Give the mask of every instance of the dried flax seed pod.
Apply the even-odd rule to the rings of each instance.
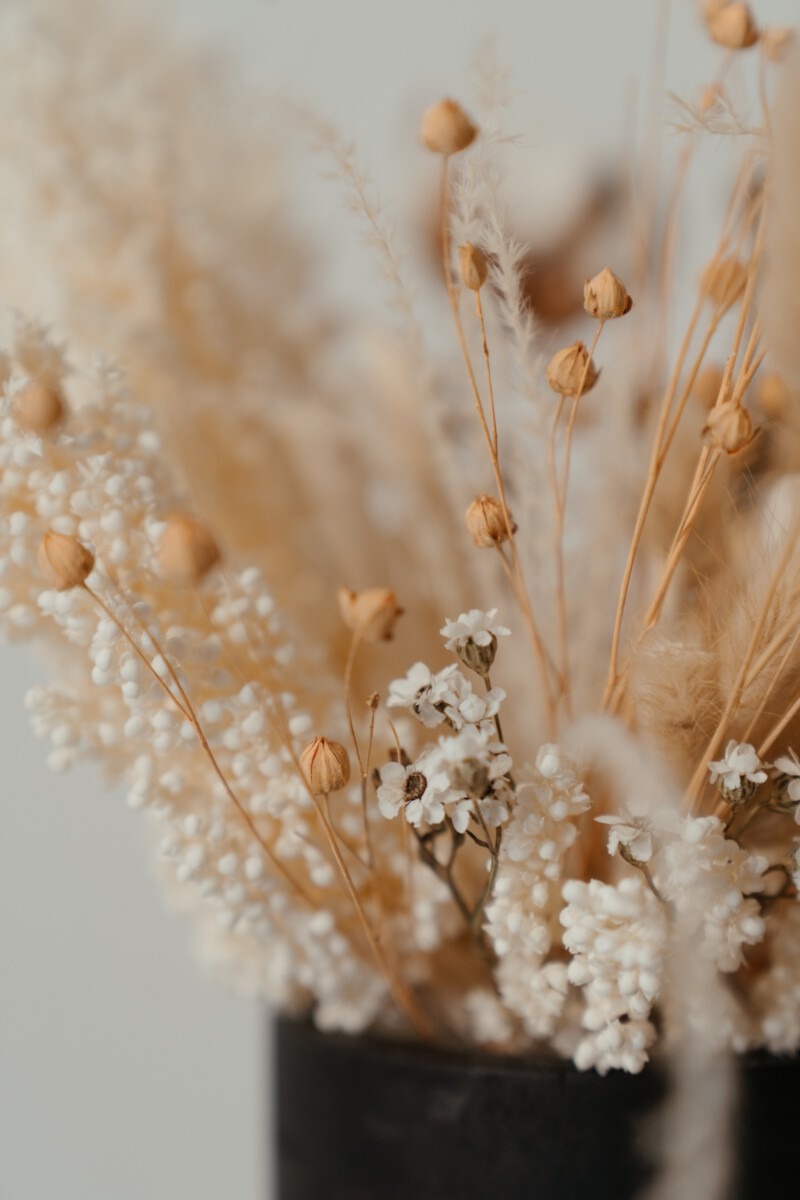
[[[454,100],[447,98],[430,107],[423,116],[420,132],[421,140],[428,150],[448,157],[465,149],[475,140],[478,130],[462,107]]]
[[[466,288],[476,292],[480,291],[488,276],[489,264],[487,258],[479,248],[470,243],[466,243],[458,248],[461,281]]]
[[[733,256],[719,260],[715,260],[708,264],[701,278],[700,291],[720,308],[726,310],[736,302],[745,290],[748,272],[747,266]]]
[[[745,449],[753,440],[756,435],[753,429],[750,413],[736,401],[728,400],[712,409],[708,416],[706,427],[703,431],[703,441],[714,449],[724,450],[727,454],[734,455]]]
[[[575,396],[586,393],[591,390],[597,381],[599,373],[583,342],[577,341],[570,346],[557,352],[552,358],[546,369],[547,382],[553,391],[566,396]]]
[[[774,26],[761,31],[761,44],[764,55],[769,60],[776,63],[782,62],[795,39],[795,31],[789,27],[783,26]]]
[[[756,394],[758,404],[762,412],[771,419],[782,419],[787,416],[794,396],[782,375],[772,372],[764,375],[759,379]]]
[[[622,281],[607,267],[590,279],[584,282],[584,308],[589,315],[599,320],[616,319],[628,313],[633,306],[633,302]]]
[[[691,391],[692,396],[703,409],[710,410],[715,405],[719,397],[724,375],[724,370],[719,364],[708,364],[697,376]]]
[[[398,604],[396,594],[393,590],[379,587],[364,589],[357,592],[342,586],[338,594],[340,612],[345,625],[353,632],[369,642],[388,641],[393,637],[395,624],[404,611]]]
[[[747,4],[735,2],[726,4],[707,20],[708,31],[713,41],[720,45],[733,50],[748,48],[759,40],[759,32],[752,14]]]
[[[159,565],[162,575],[173,582],[188,585],[196,585],[219,562],[221,555],[216,542],[207,527],[199,520],[186,514],[176,514],[167,520],[162,537],[159,555]]]
[[[345,787],[350,780],[350,763],[346,747],[319,735],[305,748],[300,756],[300,766],[311,791],[314,796],[327,796]]]
[[[66,410],[64,399],[59,387],[53,383],[43,380],[33,379],[21,388],[14,397],[12,404],[12,413],[15,421],[25,431],[40,435],[52,431],[63,421]]]
[[[43,535],[38,554],[39,567],[46,582],[58,591],[66,591],[83,585],[95,566],[95,557],[92,551],[75,537],[50,530]]]
[[[508,539],[508,530],[502,507],[498,500],[487,494],[478,494],[469,506],[465,515],[466,526],[477,548],[496,548]],[[516,532],[517,527],[510,515],[512,533]]]

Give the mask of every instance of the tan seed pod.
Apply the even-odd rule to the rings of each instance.
[[[600,320],[616,319],[626,314],[631,310],[633,302],[623,283],[607,266],[591,279],[584,282],[584,308],[589,315]]]
[[[316,796],[327,796],[345,787],[350,780],[350,765],[348,752],[343,745],[318,735],[303,751],[300,757],[300,766],[311,791]]]
[[[49,585],[59,591],[66,591],[83,585],[95,566],[95,557],[92,551],[75,537],[49,530],[43,536],[38,553],[39,566],[43,577]]]
[[[508,529],[502,507],[498,500],[487,494],[478,494],[469,506],[465,515],[466,526],[477,548],[496,548],[508,539]],[[512,534],[516,532],[517,526],[509,514]]]
[[[761,376],[757,385],[756,396],[759,407],[766,416],[772,419],[782,419],[787,416],[793,400],[792,393],[782,375],[773,372]]]
[[[759,32],[752,14],[746,3],[733,2],[725,5],[707,20],[707,26],[712,40],[729,49],[743,49],[753,45],[759,40]]]
[[[476,292],[482,288],[488,276],[489,265],[488,260],[482,251],[471,243],[468,243],[459,247],[459,254],[460,274],[463,285],[467,288]]]
[[[201,521],[187,514],[175,514],[166,521],[158,556],[159,567],[162,575],[173,582],[186,585],[196,585],[219,562],[221,555],[216,542],[209,530]]]
[[[550,361],[546,370],[547,381],[552,390],[564,396],[575,396],[586,393],[591,390],[597,381],[599,374],[583,342],[577,341],[570,346],[557,352]]]
[[[695,380],[691,394],[700,406],[707,410],[711,409],[717,402],[720,392],[724,376],[724,370],[719,364],[710,364],[701,370]]]
[[[25,431],[41,435],[51,431],[63,421],[66,412],[63,396],[57,385],[44,380],[34,379],[22,387],[15,395],[12,404],[12,413],[17,424]]]
[[[753,440],[756,435],[753,429],[752,422],[749,412],[735,401],[728,400],[712,409],[708,416],[706,427],[703,431],[703,440],[708,445],[732,455],[744,450]]]
[[[462,107],[454,100],[447,98],[431,106],[424,115],[420,131],[421,140],[427,149],[435,153],[450,156],[467,148],[476,138],[478,130]]]
[[[700,291],[724,311],[730,308],[744,292],[747,281],[747,266],[733,256],[710,262],[701,276]]]
[[[338,593],[340,613],[345,624],[350,630],[369,642],[387,641],[391,640],[397,620],[405,611],[398,605],[395,592],[390,589],[377,587],[354,591],[343,586]]]
[[[773,26],[761,31],[761,44],[765,57],[773,62],[782,62],[795,39],[795,31],[789,27],[783,26]]]
[[[715,18],[722,9],[727,6],[730,0],[700,0],[700,7],[703,18],[707,22]]]

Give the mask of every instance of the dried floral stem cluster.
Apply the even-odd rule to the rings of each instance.
[[[451,98],[434,105],[422,119],[421,144],[440,159],[439,248],[457,371],[426,363],[401,256],[353,154],[317,123],[386,270],[407,336],[361,408],[347,407],[350,379],[300,422],[275,404],[259,429],[286,450],[292,502],[265,531],[275,587],[288,597],[310,525],[345,525],[340,562],[298,573],[289,625],[256,567],[237,567],[227,538],[176,490],[150,416],[109,366],[79,371],[45,329],[20,319],[0,365],[0,630],[6,639],[34,636],[59,647],[59,682],[33,690],[29,703],[56,770],[86,756],[103,762],[157,827],[166,878],[194,919],[206,954],[242,987],[289,1011],[311,1010],[322,1028],[412,1030],[420,1037],[521,1051],[543,1038],[582,1068],[641,1070],[660,1031],[667,1042],[689,1031],[710,1046],[793,1051],[800,1045],[800,758],[800,577],[795,554],[800,525],[797,394],[800,363],[768,356],[770,317],[758,288],[795,292],[796,268],[774,252],[774,224],[791,190],[781,156],[795,154],[768,106],[768,82],[761,72],[762,128],[746,130],[719,84],[697,105],[681,103],[688,131],[650,274],[635,284],[635,307],[621,271],[586,272],[581,321],[543,364],[522,285],[524,255],[508,226],[494,153],[501,138],[498,98],[476,119]],[[676,354],[669,360],[665,313],[677,290],[675,255],[685,184],[699,141],[725,125],[744,146],[720,237],[702,274]],[[709,37],[732,54],[757,46],[763,64],[787,53],[787,32],[761,29],[747,5],[719,0],[702,10]],[[217,369],[195,347],[189,379],[219,378],[245,389],[219,340]],[[347,465],[337,477],[308,448],[308,430],[319,423]],[[673,974],[693,954],[717,982],[694,998]],[[445,659],[433,666],[429,614],[441,600]],[[220,291],[241,317],[250,291],[231,272]],[[657,345],[646,361],[641,348],[654,313]],[[410,665],[404,675],[385,665],[395,646]],[[384,434],[377,420],[400,408],[404,419]],[[360,483],[344,520],[346,480],[352,473]],[[331,368],[327,344],[314,388]]]

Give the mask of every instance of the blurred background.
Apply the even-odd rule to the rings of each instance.
[[[1,1200],[217,1200],[223,1196],[251,1200],[269,1195],[268,1027],[264,1012],[204,979],[193,961],[186,927],[165,913],[147,860],[143,822],[88,769],[63,777],[50,776],[23,709],[24,691],[45,674],[27,652],[3,649],[0,694],[0,751],[3,761],[0,850],[0,1192]],[[704,37],[693,0],[608,0],[604,3],[541,0],[403,0],[402,5],[352,0],[163,0],[146,19],[176,43],[214,48],[242,84],[241,121],[264,121],[263,94],[286,93],[317,109],[356,144],[380,191],[398,214],[400,239],[415,246],[422,290],[431,283],[425,263],[426,190],[432,185],[414,135],[424,106],[446,94],[465,96],[470,64],[486,50],[487,35],[512,72],[515,126],[521,133],[513,164],[521,234],[544,248],[574,236],[594,181],[623,169],[626,150],[653,144],[667,110],[666,89],[694,99],[719,68],[721,52]],[[317,163],[307,163],[293,181],[296,221],[324,251],[326,264],[318,285],[327,299],[364,311],[378,309],[382,294],[370,259],[332,184],[323,180]],[[724,186],[725,165],[716,140],[700,156],[687,209],[694,217],[682,233],[681,255],[691,268],[693,247],[702,245]],[[764,24],[796,21],[797,0],[754,0],[755,15]],[[106,0],[108,22],[125,7],[119,0]],[[667,135],[665,159],[675,155]]]

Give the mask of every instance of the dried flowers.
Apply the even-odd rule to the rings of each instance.
[[[626,284],[607,267],[585,282],[582,301],[595,333],[558,351],[543,371],[521,281],[525,260],[506,226],[488,164],[492,126],[465,160],[479,128],[459,102],[444,99],[425,113],[420,138],[440,158],[442,268],[464,380],[439,395],[415,355],[377,382],[369,417],[336,386],[302,420],[287,412],[263,420],[306,503],[287,505],[262,555],[268,569],[235,565],[229,526],[211,529],[185,511],[147,407],[136,404],[111,366],[68,379],[65,352],[37,325],[20,321],[0,371],[0,630],[6,639],[34,636],[57,647],[70,673],[28,697],[34,724],[57,771],[89,756],[104,762],[158,827],[165,872],[201,930],[215,929],[231,972],[281,1008],[311,1008],[321,1028],[412,1027],[421,1038],[463,1036],[507,1049],[545,1038],[584,1069],[641,1071],[660,1031],[671,1037],[670,972],[688,946],[713,970],[729,1013],[728,1044],[796,1049],[800,1041],[794,996],[800,982],[800,920],[797,916],[800,704],[797,698],[796,452],[789,437],[776,455],[771,431],[792,420],[791,363],[766,363],[756,287],[764,245],[764,198],[747,154],[719,243],[709,255],[688,326],[671,365],[661,318],[653,326],[658,345],[603,366],[621,400],[584,437],[577,406],[600,376],[593,357],[604,325],[632,309]],[[414,311],[392,243],[349,152],[333,147],[364,214],[406,317]],[[710,37],[728,48],[748,47],[759,36],[746,5],[718,2],[705,7]],[[312,421],[353,443],[322,481],[304,451]],[[207,268],[218,272],[239,332],[254,303],[228,252]],[[770,420],[761,462],[748,455],[747,504],[736,455],[753,442],[752,399]],[[239,367],[262,342],[263,326],[253,318],[251,339],[232,342],[230,374],[246,393]],[[654,294],[668,299],[670,273],[635,289],[645,317]],[[343,639],[332,597],[339,578],[369,578],[374,570],[384,585],[337,592]],[[335,540],[304,555],[304,538],[317,523]],[[131,316],[127,357],[147,342]],[[321,370],[295,384],[300,399],[315,389]],[[738,124],[738,133],[764,150],[768,140]],[[269,584],[287,596],[291,628]],[[217,210],[211,202],[200,228],[213,228]],[[638,510],[620,502],[639,486]],[[462,994],[442,976],[470,980]]]
[[[552,390],[562,395],[574,397],[585,393],[592,389],[599,376],[599,372],[595,366],[585,345],[577,340],[574,344],[556,353],[549,362],[546,372],[547,381]]]

